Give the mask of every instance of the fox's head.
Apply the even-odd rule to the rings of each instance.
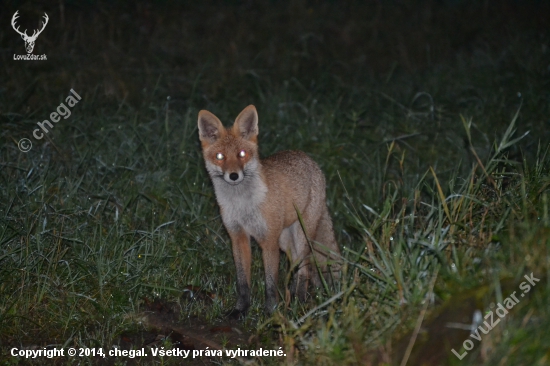
[[[198,117],[198,123],[199,135],[203,151],[206,167],[213,180],[220,179],[231,185],[237,185],[250,176],[256,176],[259,172],[259,161],[257,141],[258,129],[258,115],[256,109],[253,105],[248,105],[237,117],[232,127],[226,129],[215,115],[205,110],[200,111]]]

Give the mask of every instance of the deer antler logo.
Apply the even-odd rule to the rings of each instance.
[[[16,29],[16,20],[19,16],[17,10],[13,15],[11,23],[13,28],[16,32],[20,34],[25,43],[25,47],[28,54],[32,53],[37,38],[45,28],[48,22],[49,18],[45,12],[43,23],[41,30],[34,30],[32,36],[28,36],[26,32],[27,30],[23,32],[19,31],[19,25]]]

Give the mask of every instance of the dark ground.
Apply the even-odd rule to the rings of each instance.
[[[194,122],[197,110],[207,108],[227,121],[248,104],[256,104],[260,114],[260,139],[265,153],[297,146],[319,159],[332,189],[328,195],[341,244],[364,246],[364,235],[344,212],[344,195],[339,175],[355,200],[381,210],[393,183],[407,195],[429,166],[435,166],[440,179],[452,179],[455,167],[466,177],[476,160],[458,116],[473,118],[473,143],[482,161],[494,152],[493,141],[504,132],[521,104],[516,137],[530,131],[520,146],[510,148],[508,157],[512,162],[535,161],[539,147],[550,142],[550,3],[546,1],[211,1],[200,2],[154,1],[3,1],[0,7],[0,212],[3,216],[0,263],[4,285],[0,285],[0,347],[65,343],[73,329],[96,334],[97,315],[66,321],[67,329],[51,320],[59,316],[47,310],[66,293],[63,283],[57,284],[35,303],[34,297],[18,298],[29,281],[40,283],[40,277],[14,275],[23,265],[8,263],[14,244],[35,243],[48,227],[42,213],[53,231],[50,243],[69,248],[67,236],[85,242],[106,235],[105,243],[120,239],[124,255],[141,241],[110,234],[120,214],[125,230],[134,232],[148,231],[156,244],[156,227],[172,220],[179,225],[169,232],[166,252],[180,259],[180,242],[196,245],[195,233],[205,240],[214,234],[224,236],[202,166]],[[301,359],[287,333],[270,330],[262,341],[257,312],[246,325],[220,320],[220,308],[203,295],[192,306],[171,291],[193,285],[222,298],[221,308],[232,306],[233,268],[210,272],[210,257],[230,264],[229,246],[214,246],[215,239],[209,239],[208,260],[197,254],[197,275],[175,274],[183,279],[157,280],[173,276],[156,273],[158,267],[172,273],[191,260],[165,258],[144,271],[138,286],[112,280],[114,300],[133,319],[150,319],[147,327],[130,326],[103,331],[109,339],[96,342],[137,348],[161,341],[190,348],[205,346],[201,339],[221,345],[283,344],[294,353],[285,362],[311,362],[312,358]],[[14,61],[14,54],[25,54],[24,43],[10,25],[14,11],[19,10],[21,29],[35,29],[46,11],[50,22],[37,39],[33,54],[47,54],[47,61]],[[67,120],[60,120],[42,141],[33,139],[32,130],[58,106],[72,88],[84,97]],[[392,350],[378,345],[373,359],[362,350],[369,338],[365,335],[354,347],[355,363],[385,361]],[[111,314],[110,305],[85,304],[63,313]],[[95,201],[105,206],[94,223],[82,217]],[[104,289],[90,283],[91,290],[74,289],[70,292],[95,298]],[[25,155],[16,146],[24,136],[33,142],[33,150]],[[323,119],[325,124],[298,130],[287,119],[305,124]],[[490,246],[491,236],[481,234],[472,247]],[[38,201],[31,199],[32,187],[45,187]],[[59,249],[58,264],[75,249]],[[349,353],[335,353],[328,360],[348,360]],[[444,354],[438,359],[425,358],[423,364],[443,364]],[[32,332],[23,332],[29,325],[14,318],[33,319]],[[393,336],[399,338],[413,327],[407,324]],[[92,278],[101,272],[99,264],[89,270]],[[177,317],[191,307],[186,322]],[[175,204],[176,196],[185,196],[184,205]],[[549,188],[544,180],[536,197]],[[423,289],[427,291],[429,276],[424,276]],[[139,173],[146,174],[145,183],[138,180]],[[394,347],[403,353],[403,341]],[[401,210],[392,206],[392,216]],[[28,293],[41,292],[31,286]]]

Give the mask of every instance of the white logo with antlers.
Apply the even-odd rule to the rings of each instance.
[[[42,22],[42,26],[40,30],[34,30],[33,34],[30,36],[27,35],[27,29],[23,32],[19,31],[19,25],[16,29],[16,20],[19,16],[17,10],[13,15],[11,23],[13,28],[16,32],[20,34],[25,43],[25,47],[28,54],[32,53],[37,38],[45,28],[48,22],[49,18],[45,12],[44,21]]]

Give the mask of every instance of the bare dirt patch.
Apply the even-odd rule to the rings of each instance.
[[[218,358],[220,357],[199,356],[192,358],[193,351],[204,350],[217,350],[232,349],[240,347],[248,349],[255,338],[252,334],[245,331],[238,321],[223,318],[217,321],[211,322],[196,317],[181,319],[180,315],[181,309],[179,304],[158,299],[151,300],[144,297],[143,302],[144,310],[137,317],[146,330],[122,333],[119,340],[119,348],[128,350],[145,348],[149,358],[153,359],[151,349],[159,348],[187,351],[189,355],[185,360],[186,364],[195,365],[202,365],[207,358]]]

